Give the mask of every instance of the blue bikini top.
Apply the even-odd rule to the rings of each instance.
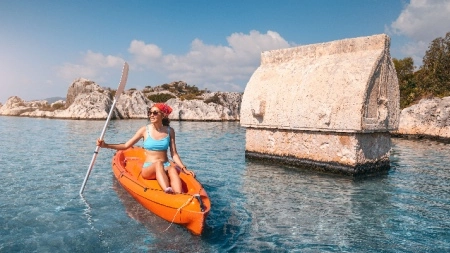
[[[159,140],[157,140],[153,139],[151,135],[149,130],[148,125],[146,126],[148,135],[147,139],[145,139],[143,145],[144,149],[152,151],[164,151],[168,149],[170,142],[170,127],[168,127],[168,135],[165,137]]]

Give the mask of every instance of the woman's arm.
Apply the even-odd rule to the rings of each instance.
[[[102,140],[98,139],[97,142],[97,146],[101,147],[102,148],[106,148],[118,150],[123,150],[127,149],[132,146],[136,143],[142,138],[144,137],[143,134],[145,131],[145,126],[144,126],[137,131],[134,136],[125,143],[117,144],[108,144]]]
[[[194,177],[195,177],[195,173],[191,170],[188,170],[186,166],[183,163],[180,157],[177,152],[175,138],[175,132],[171,127],[170,130],[170,150],[171,156],[174,162],[181,168],[184,173],[192,175]]]

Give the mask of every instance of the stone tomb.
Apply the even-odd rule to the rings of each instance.
[[[246,128],[246,156],[250,158],[269,159],[274,161],[352,175],[366,174],[388,170],[390,166],[389,158],[391,147],[390,131],[397,130],[399,119],[399,88],[395,68],[389,53],[390,39],[386,34],[355,38],[270,51],[261,52],[261,64],[251,77],[245,89],[241,106],[240,124]]]

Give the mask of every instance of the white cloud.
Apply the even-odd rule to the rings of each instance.
[[[406,55],[412,57],[415,64],[416,65],[421,65],[423,60],[423,57],[425,53],[428,48],[429,44],[430,43],[422,41],[418,41],[416,42],[409,42],[404,45],[402,49],[402,52]]]
[[[133,40],[130,45],[129,49],[128,50],[131,54],[135,56],[135,61],[140,64],[149,64],[160,58],[162,54],[162,51],[157,45],[151,44],[146,45],[145,42],[137,40]]]
[[[406,55],[413,57],[415,61],[417,60],[421,61],[426,50],[431,41],[439,37],[444,37],[447,32],[450,32],[450,1],[446,0],[412,0],[402,11],[396,21],[392,23],[390,29],[392,33],[405,36],[411,39],[412,41],[403,47],[402,52]]]
[[[248,35],[240,33],[235,33],[227,38],[228,43],[235,52],[241,54],[247,54],[251,56],[257,55],[259,58],[260,52],[273,49],[285,48],[291,46],[277,33],[272,31],[268,31],[267,34],[262,34],[257,31],[251,31]]]
[[[430,41],[438,37],[441,37],[450,31],[450,1],[446,0],[411,0],[410,4],[406,6],[406,7],[399,16],[391,25],[392,28],[395,33],[407,36],[417,41]]]
[[[251,75],[259,65],[260,61],[260,55],[262,51],[284,48],[292,46],[276,32],[269,31],[265,34],[256,31],[252,31],[248,34],[238,33],[234,33],[227,37],[228,46],[218,45],[209,45],[198,39],[192,40],[190,51],[184,55],[175,55],[171,54],[163,55],[158,46],[151,44],[146,44],[141,41],[132,41],[128,50],[132,55],[136,63],[164,74],[171,80],[182,80],[197,86],[215,90],[230,91],[242,91]]]
[[[97,70],[91,67],[86,65],[67,63],[66,62],[63,66],[58,69],[58,75],[64,79],[67,80],[73,80],[79,77],[82,77],[91,79],[96,76],[97,72]]]
[[[119,68],[123,66],[124,60],[120,57],[108,55],[106,56],[100,53],[96,53],[89,50],[83,55],[82,62],[81,64],[66,63],[61,67],[58,68],[58,75],[66,81],[70,82],[77,78],[81,77],[93,80],[97,82],[101,82],[107,79],[104,75],[105,73],[105,69],[114,68]]]
[[[93,66],[97,66],[103,68],[112,68],[116,67],[121,66],[123,65],[124,61],[122,58],[115,56],[107,55],[109,56],[104,56],[103,54],[99,53],[95,53],[89,50],[86,54],[84,58],[84,62],[88,65]]]
[[[247,34],[234,33],[227,37],[227,45],[215,45],[205,44],[201,39],[194,39],[188,52],[180,55],[170,54],[164,54],[159,46],[154,44],[147,44],[143,41],[131,40],[128,50],[131,56],[129,62],[133,71],[134,81],[141,79],[139,85],[146,85],[149,80],[144,77],[150,72],[156,72],[170,81],[184,80],[190,85],[195,85],[200,88],[206,88],[210,90],[229,91],[243,91],[248,80],[260,63],[260,56],[262,51],[284,48],[294,46],[289,43],[276,32],[270,31],[264,34],[257,31],[251,31]],[[115,72],[120,73],[119,69],[125,60],[120,57],[87,51],[82,57],[81,63],[66,63],[58,69],[59,75],[69,82],[79,77],[87,78],[99,83],[104,83],[111,79]],[[114,73],[107,72],[114,68]]]

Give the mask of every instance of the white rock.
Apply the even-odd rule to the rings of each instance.
[[[39,117],[73,119],[106,119],[113,103],[113,99],[110,89],[100,87],[96,83],[86,79],[80,78],[74,81],[70,86],[68,90],[66,102],[62,101],[58,101],[50,105],[45,100],[28,102],[24,101],[18,97],[11,97],[0,109],[0,115]],[[234,121],[239,120],[240,106],[242,94],[238,93],[216,92],[218,93],[207,93],[203,95],[203,100],[188,100],[172,99],[166,102],[173,107],[173,113],[169,116],[173,120],[194,120],[217,121],[227,120]],[[122,93],[117,100],[112,117],[114,119],[118,119],[147,118],[147,108],[154,103],[147,98],[143,91],[139,91],[132,89]],[[204,103],[216,95],[220,104],[212,103]],[[185,82],[178,82],[178,85],[184,86]],[[62,109],[54,110],[58,105]]]
[[[422,99],[419,103],[403,109],[401,112],[400,121],[398,131],[394,132],[394,134],[426,136],[435,137],[450,138],[450,97],[446,97],[442,98]]]

